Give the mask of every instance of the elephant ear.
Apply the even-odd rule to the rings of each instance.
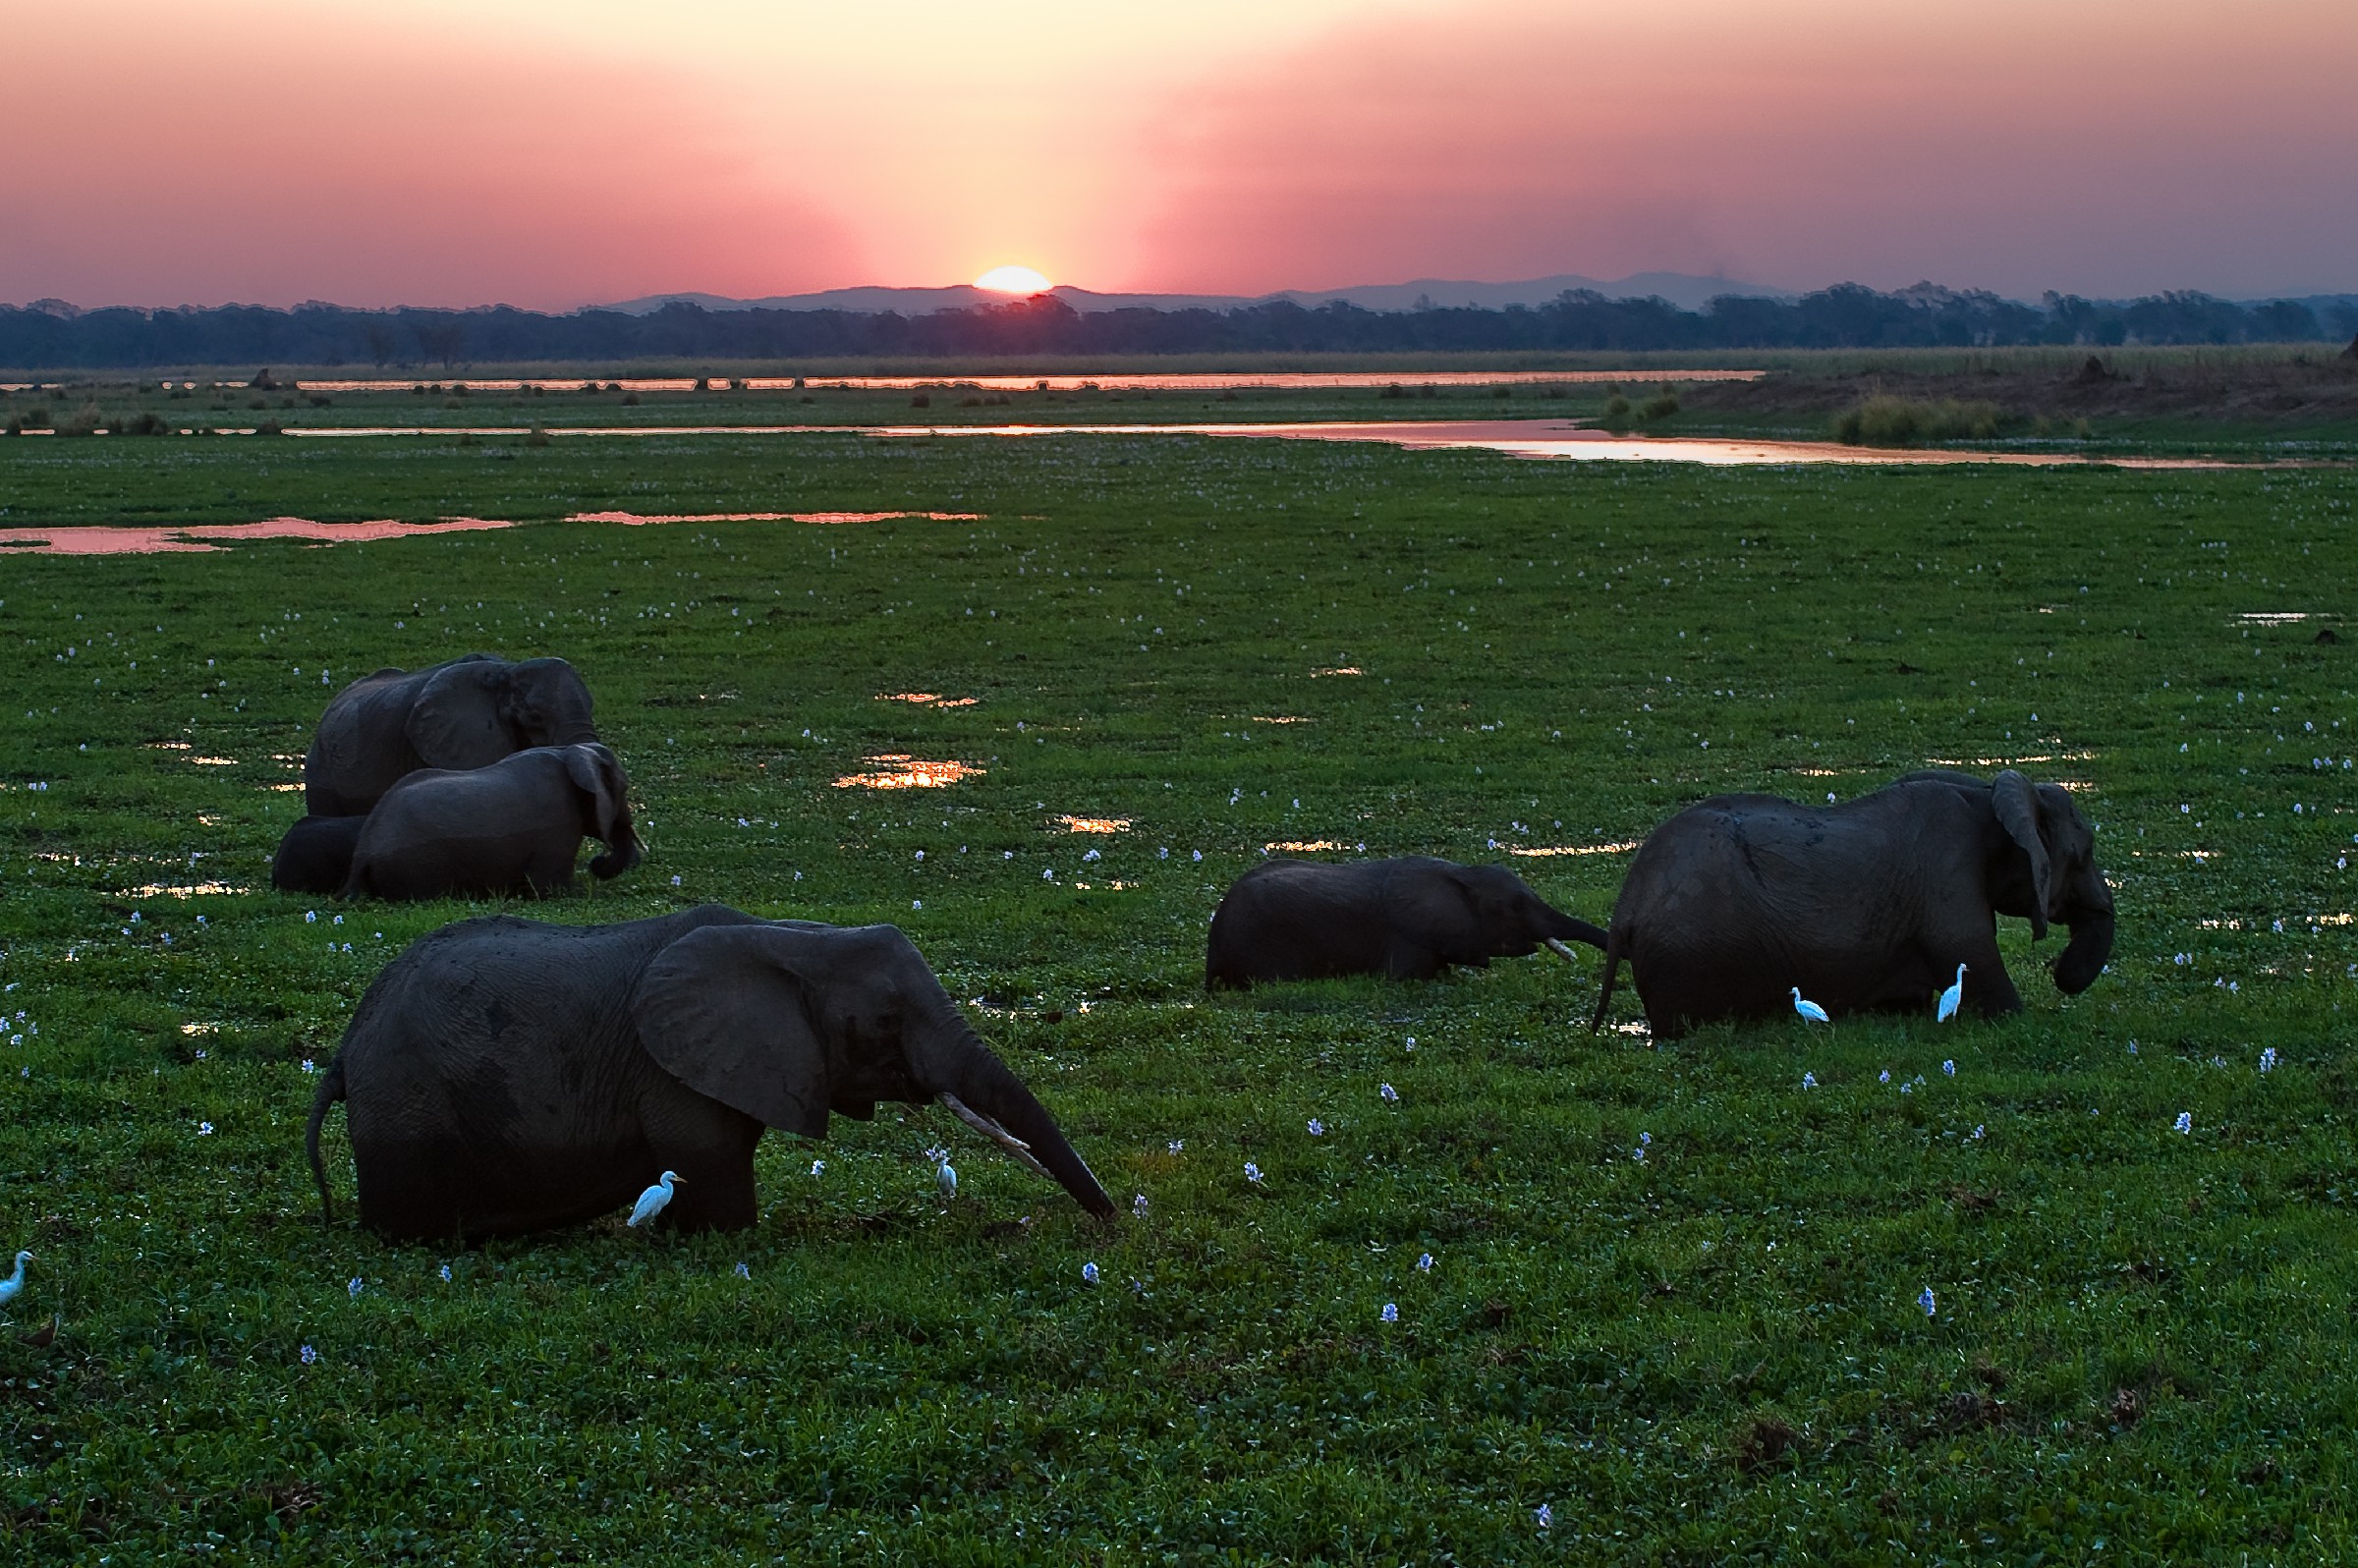
[[[585,744],[564,748],[566,767],[572,782],[593,802],[593,819],[597,826],[596,836],[611,847],[618,847],[626,787],[618,761],[602,745]]]
[[[517,749],[501,713],[501,700],[505,685],[505,666],[486,659],[455,663],[434,674],[421,689],[404,729],[408,740],[427,767],[473,770],[496,762]]]
[[[815,1139],[825,1135],[829,1115],[824,1038],[809,1018],[802,980],[783,963],[774,926],[707,926],[681,937],[663,949],[641,977],[630,1003],[642,1042],[657,1063],[684,1085],[770,1126]]]
[[[2050,881],[2050,858],[2040,828],[2039,803],[2032,782],[2019,770],[2007,769],[1997,774],[1991,787],[1993,807],[1998,821],[2028,856],[2034,890],[2033,934],[2036,940],[2046,936]]]

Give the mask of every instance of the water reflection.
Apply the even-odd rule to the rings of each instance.
[[[947,787],[969,777],[982,776],[986,770],[979,766],[953,760],[936,761],[918,759],[906,754],[880,754],[864,758],[869,762],[886,765],[874,770],[849,774],[832,780],[835,788],[900,789]]]
[[[1045,392],[1133,391],[1207,392],[1259,389],[1283,390],[1484,387],[1497,385],[1576,385],[1754,380],[1768,373],[1763,369],[1652,367],[1643,369],[1380,371],[1299,372],[1289,371],[1229,371],[1174,373],[926,374],[745,378],[739,389],[754,392],[813,390]],[[440,385],[409,379],[307,379],[295,384],[299,391],[332,393],[410,393]],[[582,391],[584,377],[466,380],[470,393]],[[641,377],[596,383],[602,390],[644,393],[696,393],[695,377]],[[244,390],[244,383],[220,382],[217,386]],[[705,389],[712,396],[731,390],[725,386]]]
[[[762,512],[688,514],[638,514],[620,511],[570,514],[564,521],[579,523],[605,523],[629,526],[758,522],[791,522],[814,525],[860,524],[904,519],[938,521],[985,521],[985,514],[956,512],[893,510],[869,512]]]
[[[1116,817],[1092,817],[1067,814],[1060,814],[1053,819],[1075,833],[1101,834],[1114,834],[1130,831],[1132,818]]]
[[[295,538],[328,542],[352,542],[510,528],[510,522],[470,518],[450,518],[434,524],[410,524],[387,520],[333,524],[289,516],[238,524],[119,527],[15,528],[0,530],[0,553],[31,553],[86,555],[212,552],[226,546],[209,541]]]

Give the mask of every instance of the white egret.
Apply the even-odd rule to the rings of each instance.
[[[14,1272],[7,1278],[0,1281],[0,1309],[8,1306],[22,1293],[25,1282],[26,1263],[34,1257],[28,1251],[21,1251],[16,1255]]]
[[[1961,962],[1957,968],[1955,980],[1939,994],[1937,1007],[1937,1020],[1943,1023],[1953,1019],[1961,1005],[1963,980],[1968,966]]]
[[[957,1176],[955,1170],[945,1159],[939,1163],[937,1171],[937,1185],[944,1201],[955,1199],[957,1187]]]
[[[1798,1015],[1806,1021],[1816,1023],[1825,1023],[1829,1022],[1828,1014],[1818,1004],[1802,997],[1799,987],[1795,986],[1791,990],[1794,1008]]]
[[[635,1227],[655,1218],[672,1200],[674,1184],[685,1180],[669,1169],[663,1171],[655,1184],[650,1186],[641,1194],[627,1222],[631,1226]]]

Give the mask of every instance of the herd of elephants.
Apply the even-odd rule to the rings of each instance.
[[[679,1188],[661,1222],[683,1230],[745,1228],[758,1219],[754,1149],[767,1128],[821,1138],[831,1112],[868,1120],[880,1102],[938,1102],[1102,1219],[1115,1205],[1042,1105],[974,1032],[908,938],[894,926],[841,927],[707,906],[603,925],[552,924],[498,915],[451,924],[412,943],[368,987],[319,1087],[306,1140],[324,1206],[331,1202],[317,1140],[330,1105],[345,1101],[363,1224],[392,1239],[474,1241],[584,1221],[628,1205],[657,1171],[677,1172]],[[1600,1024],[1624,960],[1657,1039],[1711,1021],[1772,1017],[1811,997],[1825,1015],[1927,1009],[1957,973],[1964,1009],[1987,1017],[2022,1007],[1995,944],[1999,914],[2071,930],[2051,974],[2063,993],[2085,990],[2109,959],[2115,913],[2088,824],[2065,790],[2007,768],[1991,778],[1928,769],[1825,810],[1763,795],[1720,795],[1681,811],[1644,840],[1603,929],[1553,909],[1507,868],[1414,857],[1334,864],[1270,859],[1237,879],[1216,909],[1207,941],[1207,983],[1218,987],[1359,973],[1413,980],[1580,941],[1604,952]],[[414,672],[378,670],[333,698],[306,756],[307,812],[280,844],[272,878],[283,889],[392,899],[551,890],[569,884],[583,837],[603,843],[590,870],[611,878],[641,863],[623,768],[594,732],[590,692],[565,659],[471,656]]]

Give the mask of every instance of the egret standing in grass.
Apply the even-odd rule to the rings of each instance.
[[[1825,1010],[1818,1004],[1803,997],[1796,985],[1791,988],[1794,1009],[1801,1018],[1812,1023],[1829,1023],[1829,1017]]]
[[[641,1194],[627,1222],[632,1227],[653,1220],[672,1200],[674,1184],[684,1180],[668,1169],[663,1171],[655,1184],[650,1186]]]
[[[1937,1021],[1945,1023],[1955,1016],[1961,1004],[1963,980],[1967,971],[1967,965],[1961,962],[1957,968],[1955,980],[1939,994],[1937,1006]]]
[[[0,1308],[8,1307],[22,1292],[25,1282],[26,1263],[34,1257],[28,1251],[20,1251],[15,1258],[14,1272],[0,1283]]]
[[[937,1170],[937,1185],[942,1198],[946,1201],[955,1200],[957,1188],[957,1176],[954,1169],[945,1158],[939,1162]]]

